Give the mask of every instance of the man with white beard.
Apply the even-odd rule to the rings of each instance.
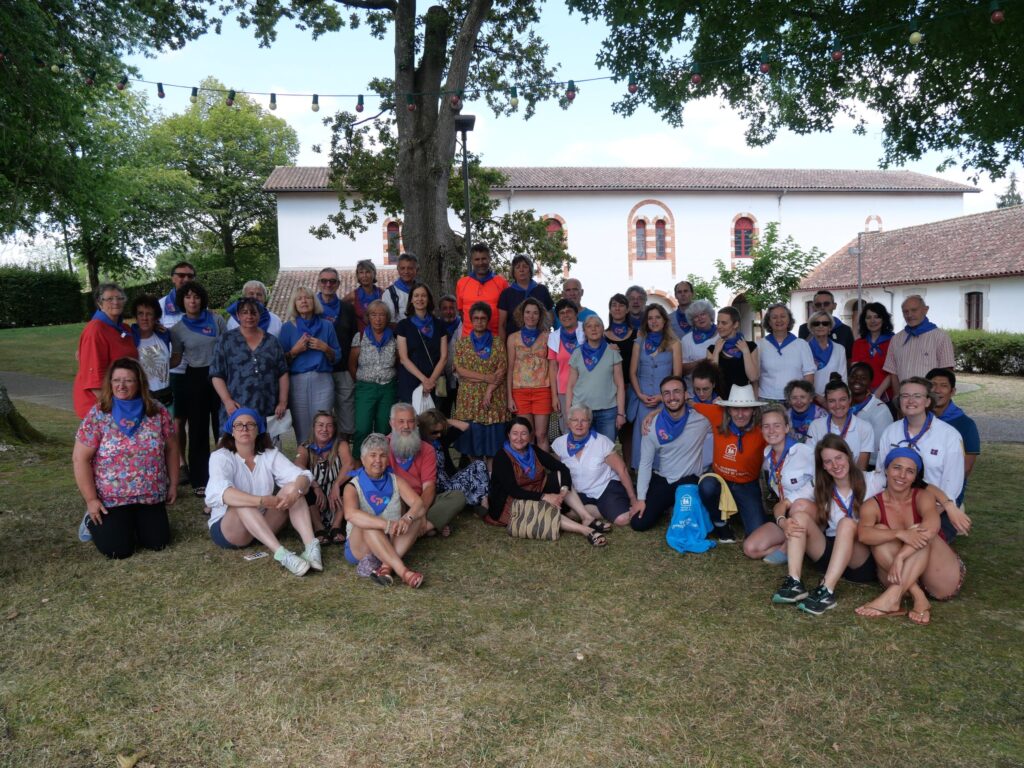
[[[466,504],[465,494],[461,491],[436,492],[437,455],[433,446],[421,440],[414,408],[409,403],[394,403],[390,412],[389,464],[394,472],[411,486],[413,491],[420,497],[427,512],[426,533],[440,532],[442,536],[450,535],[450,523]]]

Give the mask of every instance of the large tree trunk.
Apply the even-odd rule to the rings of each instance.
[[[236,266],[235,243],[233,235],[233,231],[229,225],[226,224],[221,226],[221,237],[224,255],[225,266],[232,268],[234,270]]]
[[[9,398],[6,386],[0,381],[0,442],[11,440],[23,443],[43,441],[45,439],[43,435],[32,427],[25,418],[21,416]]]

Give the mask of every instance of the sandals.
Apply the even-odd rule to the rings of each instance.
[[[332,542],[330,537],[326,529],[320,529],[314,531],[313,535],[317,542],[323,547],[329,546]]]
[[[607,545],[607,540],[604,534],[595,530],[586,537],[591,546],[597,548],[603,547]]]
[[[886,611],[870,606],[866,605],[855,609],[855,614],[863,618],[872,619],[893,618],[906,615],[907,611],[902,609],[898,609],[890,611]],[[863,611],[871,611],[874,613],[867,613]]]
[[[192,492],[194,496],[201,498],[205,497],[206,487],[204,486],[193,487]]]
[[[906,614],[911,622],[916,625],[923,626],[930,624],[930,609],[926,609],[923,611],[917,611],[911,610]]]
[[[407,569],[402,577],[402,581],[411,588],[417,589],[422,585],[424,578],[423,574]]]
[[[605,520],[599,518],[590,522],[588,525],[593,531],[604,534],[612,532],[613,526]]]
[[[346,540],[345,529],[341,527],[333,527],[328,531],[329,543],[337,545],[341,545],[345,543]]]
[[[382,564],[370,574],[369,578],[375,583],[381,586],[390,586],[394,584],[393,575],[393,569],[388,564]]]

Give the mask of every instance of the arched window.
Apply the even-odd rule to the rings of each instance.
[[[965,311],[967,329],[983,329],[984,325],[983,320],[983,294],[980,292],[969,292],[965,294],[966,306]]]
[[[638,220],[636,223],[636,260],[646,260],[647,256],[646,247],[646,222],[642,220]]]
[[[388,264],[397,264],[400,253],[400,227],[398,222],[392,221],[386,225],[387,249]]]
[[[655,221],[656,245],[656,258],[659,260],[666,260],[666,223],[662,218]]]
[[[737,259],[751,257],[752,244],[754,231],[754,223],[749,217],[740,217],[735,221],[734,228],[734,248],[733,257]]]

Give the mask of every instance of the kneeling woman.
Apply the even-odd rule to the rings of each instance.
[[[485,522],[500,526],[508,525],[515,501],[540,501],[552,508],[551,513],[558,516],[557,531],[566,531],[585,535],[592,546],[601,547],[608,543],[603,533],[612,527],[586,508],[576,492],[572,490],[572,477],[567,467],[550,454],[532,445],[532,422],[524,417],[516,417],[508,426],[503,449],[498,451],[494,458],[488,514],[484,518]],[[583,521],[577,522],[561,512],[564,503]]]
[[[926,484],[923,479],[923,462],[915,450],[902,446],[890,450],[884,460],[886,489],[866,502],[861,510],[858,537],[864,544],[870,546],[879,571],[880,578],[887,587],[880,597],[856,609],[856,614],[869,618],[903,615],[902,602],[905,595],[910,594],[913,605],[908,615],[911,622],[921,625],[930,623],[929,595],[938,600],[948,600],[960,593],[966,566],[938,534],[941,522],[937,504],[956,506],[938,487]]]
[[[389,442],[382,434],[372,433],[363,440],[360,449],[362,466],[343,490],[344,516],[347,522],[346,559],[358,568],[357,572],[382,585],[390,584],[394,572],[411,588],[419,588],[424,578],[422,574],[411,570],[403,563],[403,558],[423,533],[426,513],[421,500],[406,482],[392,472],[388,466]],[[403,501],[408,510],[403,514]]]
[[[865,475],[858,466],[854,455],[847,443],[839,435],[827,434],[814,449],[814,505],[790,509],[788,517],[776,519],[786,534],[789,574],[772,598],[773,603],[796,604],[798,608],[813,615],[819,615],[836,606],[835,592],[840,578],[859,583],[868,583],[876,580],[876,570],[869,549],[857,540],[857,522],[864,500],[880,490],[881,478],[873,473]],[[823,575],[820,585],[809,595],[801,580],[802,561],[805,555]]]
[[[311,568],[322,570],[321,548],[313,534],[310,512],[304,497],[312,485],[312,473],[296,466],[272,445],[263,417],[250,408],[237,408],[224,425],[218,449],[211,455],[209,465],[210,477],[206,489],[206,505],[211,508],[209,523],[211,539],[224,549],[236,549],[248,546],[257,540],[269,549],[280,564],[294,575],[302,576]],[[290,522],[306,547],[301,556],[283,547],[276,536],[286,522]],[[281,489],[273,495],[275,485]]]

